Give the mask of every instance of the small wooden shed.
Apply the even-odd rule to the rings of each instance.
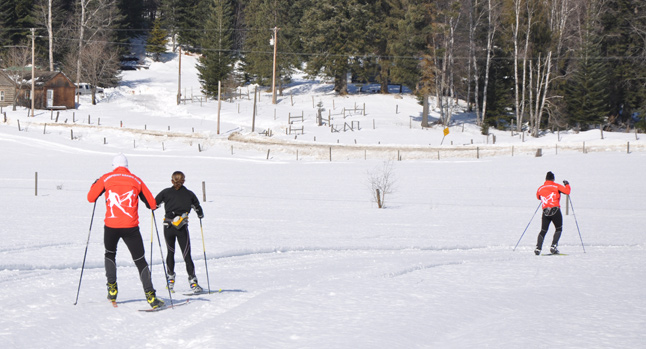
[[[4,72],[0,70],[0,107],[5,107],[13,105],[14,97],[15,99],[16,87],[14,81]]]
[[[34,107],[37,109],[75,109],[75,85],[63,72],[36,71],[35,73],[34,100]],[[31,101],[29,97],[31,93],[31,72],[25,73],[24,82],[20,89],[18,103],[20,106],[31,107]]]

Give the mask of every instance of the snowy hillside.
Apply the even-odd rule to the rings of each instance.
[[[631,133],[559,132],[537,138],[493,130],[496,140],[482,136],[469,115],[458,115],[444,141],[442,128],[420,129],[420,107],[412,96],[360,94],[336,97],[328,84],[296,80],[272,106],[268,92],[260,92],[257,117],[253,120],[253,87],[243,87],[240,98],[222,101],[218,134],[217,101],[200,102],[194,57],[182,56],[182,91],[187,104],[176,105],[178,59],[170,56],[166,63],[152,63],[148,70],[124,72],[121,86],[107,91],[94,107],[84,95],[77,110],[55,112],[38,110],[35,118],[28,118],[26,109],[3,108],[7,120],[0,123],[1,195],[5,217],[0,233],[0,300],[4,302],[0,339],[7,348],[132,348],[187,347],[210,348],[554,348],[639,348],[646,342],[646,282],[642,274],[646,266],[646,189],[642,183],[646,167],[645,135]],[[131,171],[143,179],[154,194],[169,186],[171,173],[181,169],[187,176],[185,185],[199,196],[205,212],[202,230],[197,217],[191,213],[192,253],[201,285],[219,293],[191,298],[189,305],[157,313],[137,312],[148,307],[134,264],[124,244],[118,246],[119,307],[114,309],[106,299],[102,234],[105,208],[100,199],[95,212],[85,196],[94,180],[111,169],[111,158],[118,152],[126,153]],[[570,180],[572,192],[559,249],[567,256],[536,256],[532,253],[540,223],[535,194],[547,171],[554,171],[557,181]],[[155,211],[157,221],[141,206],[140,226],[158,295],[170,302],[164,279],[156,228],[161,229],[161,210]],[[373,203],[368,176],[391,159],[396,186],[381,210]],[[185,265],[176,254],[177,290],[172,301],[188,299]],[[304,116],[292,123],[292,129],[303,127],[304,132],[289,132],[288,116]],[[323,107],[324,126],[317,126],[316,110]],[[75,306],[85,248],[88,254]],[[327,115],[338,132],[331,132]]]

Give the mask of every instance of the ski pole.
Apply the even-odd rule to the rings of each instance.
[[[584,253],[586,253],[583,241],[582,240],[581,234],[578,223],[575,213],[570,195],[568,195],[568,199],[570,203],[571,209],[572,207],[572,212],[574,217],[577,229],[580,239]]]
[[[543,202],[539,202],[539,204],[536,209],[529,222],[522,234],[516,245],[513,250],[514,251],[515,251],[518,245],[522,239],[524,235],[536,214],[538,210],[541,206],[541,203]]]
[[[157,234],[158,241],[160,248],[160,252],[161,258],[166,280],[166,283],[168,283],[168,276],[166,267],[163,254],[161,242],[159,235],[159,232],[157,227],[156,220],[154,215],[154,211],[151,211],[152,213],[155,230]],[[171,306],[173,306],[173,301],[171,292],[170,288],[167,287],[171,303]]]
[[[203,219],[199,218],[203,245],[203,249],[205,265],[206,272],[207,278],[207,284],[209,292],[209,294],[211,293],[209,277],[208,267],[206,255],[205,246],[203,229],[202,220]]]
[[[81,272],[80,275],[78,288],[76,298],[74,305],[77,305],[80,291],[82,277],[83,275],[84,267],[86,260],[87,253],[90,239],[91,232],[96,206],[96,202],[95,200],[90,223],[90,224],[86,246],[82,264]]]
[[[154,239],[153,234],[153,224],[155,223],[154,220],[155,220],[154,215],[151,210],[151,242],[150,255],[151,253],[150,260],[150,265],[149,270],[150,268],[151,280],[152,278],[152,274],[153,256],[153,243]]]

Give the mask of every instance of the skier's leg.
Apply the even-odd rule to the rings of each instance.
[[[562,215],[560,209],[559,209],[556,214],[552,217],[552,221],[555,227],[555,231],[552,242],[552,246],[557,246],[560,238],[561,237],[563,221]]]
[[[173,275],[175,274],[174,270],[175,262],[174,256],[175,250],[176,232],[178,231],[174,228],[169,226],[166,222],[164,225],[164,236],[167,248],[167,254],[166,261],[168,274]]]
[[[195,270],[194,263],[191,256],[191,248],[189,231],[187,225],[177,232],[177,240],[181,250],[186,266],[187,273],[189,278],[190,279],[195,277]]]
[[[104,245],[105,251],[104,255],[105,271],[108,284],[113,284],[117,282],[117,277],[116,258],[117,246],[120,236],[118,229],[110,228],[104,225]]]
[[[546,216],[543,213],[542,218],[542,223],[541,230],[539,233],[536,246],[536,249],[540,250],[542,249],[543,241],[549,227],[550,221],[551,221],[550,217]]]
[[[134,227],[128,229],[123,235],[123,239],[131,254],[133,260],[138,269],[141,281],[145,292],[155,291],[152,284],[150,270],[146,261],[143,241],[138,227]]]

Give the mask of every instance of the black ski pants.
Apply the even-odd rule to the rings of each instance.
[[[139,227],[125,228],[111,228],[104,225],[105,268],[108,283],[115,283],[117,279],[116,256],[118,243],[121,238],[126,245],[139,272],[139,276],[145,292],[155,291],[152,284],[150,270],[145,258],[145,251],[142,237],[140,233]]]
[[[539,232],[536,248],[542,249],[543,242],[549,227],[552,222],[556,230],[555,231],[551,246],[557,245],[561,236],[562,230],[563,220],[560,208],[556,207],[554,208],[548,208],[543,210],[542,221],[542,225],[540,233]]]
[[[191,279],[195,277],[195,270],[194,263],[191,256],[191,248],[190,237],[187,224],[179,229],[175,228],[172,224],[165,222],[164,225],[164,235],[168,251],[166,260],[168,272],[170,274],[175,274],[174,270],[175,266],[175,243],[177,242],[182,253],[182,256],[185,262],[188,278]]]

